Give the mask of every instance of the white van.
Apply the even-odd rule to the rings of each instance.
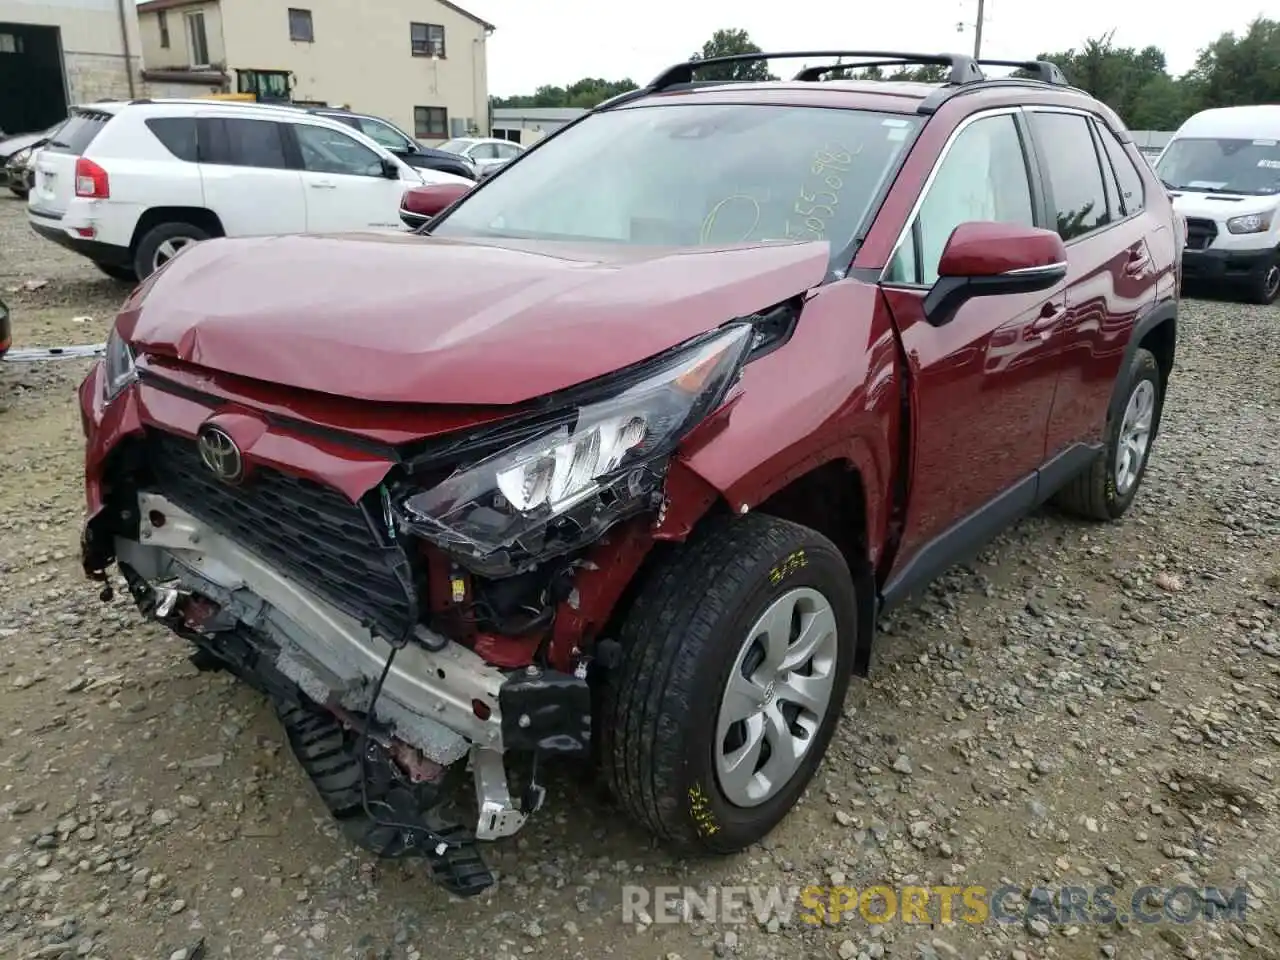
[[[1280,104],[1208,109],[1187,119],[1156,161],[1156,171],[1174,198],[1174,209],[1187,220],[1187,239],[1183,256],[1183,278],[1241,286],[1254,302],[1273,303],[1280,295]]]

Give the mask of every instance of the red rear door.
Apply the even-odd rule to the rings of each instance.
[[[1102,441],[1106,412],[1132,326],[1143,309],[1154,303],[1161,270],[1147,240],[1152,220],[1144,213],[1142,180],[1113,134],[1084,113],[1060,108],[1029,108],[1027,115],[1044,171],[1046,193],[1068,251],[1067,310],[1050,332],[1048,344],[1060,360],[1060,373],[1046,437],[1046,452],[1049,457],[1077,443]]]

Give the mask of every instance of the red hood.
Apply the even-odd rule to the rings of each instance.
[[[728,320],[760,310],[820,283],[829,263],[827,243],[777,243],[682,250],[514,241],[466,242],[390,233],[212,240],[189,248],[140,290],[121,315],[120,332],[140,350],[169,356],[207,368],[297,388],[365,400],[453,404],[513,404],[581,383],[645,359]]]

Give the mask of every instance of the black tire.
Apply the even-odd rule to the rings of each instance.
[[[137,276],[133,268],[125,266],[110,264],[94,261],[94,265],[104,274],[112,279],[127,283],[136,283]]]
[[[856,590],[846,562],[834,544],[811,529],[761,514],[714,520],[649,573],[618,632],[623,651],[621,665],[608,673],[602,698],[601,755],[606,781],[615,799],[638,821],[672,849],[689,854],[738,852],[766,836],[791,810],[816,772],[838,721],[852,670],[857,614]],[[816,588],[832,606],[837,630],[837,650],[831,699],[799,767],[783,788],[757,807],[734,806],[723,793],[714,768],[715,729],[722,693],[751,626],[771,603],[795,587]]]
[[[10,190],[14,195],[20,199],[25,200],[29,197],[29,190],[25,187],[10,185]]]
[[[1127,512],[1141,486],[1159,430],[1164,397],[1160,370],[1154,354],[1139,347],[1124,374],[1124,404],[1120,406],[1121,416],[1108,420],[1105,449],[1092,464],[1055,495],[1054,503],[1066,511],[1086,519],[1102,521],[1115,521]],[[1129,400],[1143,382],[1150,382],[1154,388],[1154,411],[1149,439],[1135,481],[1123,494],[1118,491],[1115,477],[1123,415]]]
[[[1270,305],[1280,299],[1280,251],[1277,251],[1265,270],[1261,272],[1249,282],[1246,292],[1249,300],[1254,303],[1264,305]]]
[[[137,244],[134,256],[134,270],[137,280],[145,280],[157,266],[155,262],[157,253],[163,245],[171,241],[202,241],[210,238],[210,234],[202,228],[189,222],[168,222],[157,225],[144,234]]]

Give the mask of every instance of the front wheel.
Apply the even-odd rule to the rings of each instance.
[[[1280,298],[1280,250],[1272,258],[1266,269],[1258,274],[1250,283],[1248,290],[1249,299],[1255,303],[1263,305],[1270,305]]]
[[[653,570],[628,613],[619,635],[624,659],[606,680],[602,721],[603,764],[611,791],[632,816],[670,846],[686,852],[734,853],[762,839],[788,814],[814,775],[836,726],[852,669],[857,605],[855,586],[843,556],[829,540],[807,528],[761,514],[712,522]]]

